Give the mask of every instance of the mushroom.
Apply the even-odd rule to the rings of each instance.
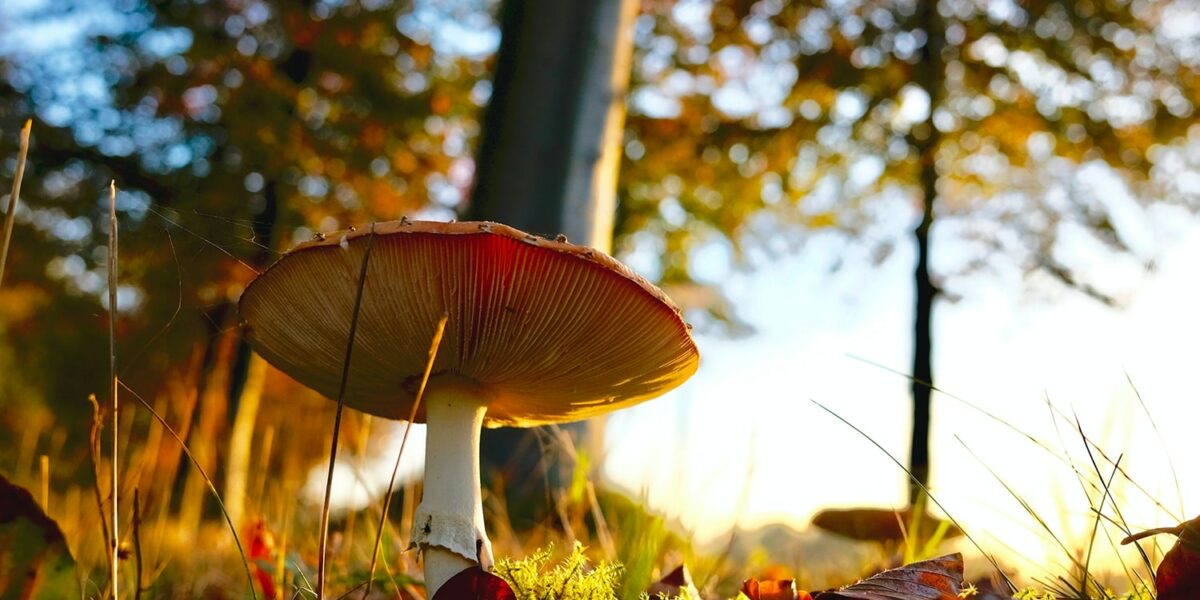
[[[926,537],[940,531],[940,536],[949,539],[961,536],[962,532],[955,524],[941,520],[924,511],[915,511],[910,507],[902,510],[859,508],[823,510],[813,517],[812,524],[817,528],[858,541],[875,542],[888,546],[903,542],[918,532]]]
[[[533,236],[501,224],[481,222],[438,223],[403,220],[376,225],[344,403],[363,412],[391,419],[407,419],[428,357],[429,336],[443,315],[449,318],[415,422],[427,424],[424,495],[415,515],[413,543],[424,554],[426,585],[431,598],[451,576],[476,564],[489,569],[493,561],[482,513],[479,466],[480,427],[526,427],[585,419],[652,399],[681,384],[696,371],[700,355],[680,312],[660,290],[611,257],[589,248]],[[291,250],[249,285],[239,303],[248,341],[267,361],[305,385],[332,399],[337,396],[359,272],[369,232],[356,230],[329,234]]]

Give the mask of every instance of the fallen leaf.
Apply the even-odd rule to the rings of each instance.
[[[0,600],[14,600],[53,599],[76,597],[80,594],[74,572],[75,565],[59,526],[45,514],[29,492],[0,476]]]
[[[743,596],[749,600],[813,600],[808,592],[797,590],[795,580],[768,580],[760,581],[756,579],[747,579],[743,584],[739,598]]]
[[[884,571],[859,582],[838,590],[814,593],[813,598],[818,600],[958,600],[962,585],[964,564],[961,554],[956,553],[929,560],[916,562],[894,569]]]
[[[433,596],[433,600],[516,600],[515,594],[509,585],[501,578],[475,566],[463,570],[446,582]]]
[[[1126,544],[1158,533],[1170,533],[1177,536],[1177,541],[1164,556],[1157,570],[1155,580],[1158,600],[1194,600],[1200,597],[1200,516],[1176,527],[1151,530],[1127,537],[1122,543]]]

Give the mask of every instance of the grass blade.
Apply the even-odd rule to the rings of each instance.
[[[1118,502],[1111,495],[1112,479],[1119,470],[1120,456],[1113,464],[1114,472],[1104,487],[1105,496],[1111,499],[1111,502],[1116,519],[1110,521],[1116,524],[1127,536],[1133,532],[1122,513]],[[1082,441],[1085,450],[1096,474],[1103,482],[1103,475],[1092,451],[1092,446],[1082,427],[1077,415],[1075,415],[1075,425]],[[1137,545],[1139,554],[1152,578],[1154,575],[1154,567],[1147,554],[1141,546]],[[1098,515],[1102,515],[1103,498],[1100,507],[1097,511]],[[1122,560],[1122,567],[1126,566]]]
[[[1075,568],[1080,569],[1086,579],[1091,577],[1083,563],[1074,556],[1064,542],[1056,535],[1051,527],[1037,512],[1032,505],[1011,486],[993,469],[972,450],[960,436],[955,434],[955,438],[967,451],[1006,491],[1055,543]],[[1099,589],[1104,589],[1100,582],[1093,579],[1092,583]],[[1081,593],[1084,591],[1071,586],[1071,591]],[[1086,588],[1086,580],[1082,583]],[[1064,584],[1071,585],[1064,580]]]
[[[1053,450],[1050,446],[1001,417],[966,399],[926,382],[917,380],[912,375],[860,356],[848,354],[847,357],[921,384],[928,386],[942,397],[948,398],[981,414],[1016,433],[1068,467],[1077,470],[1078,468],[1070,459]],[[1121,477],[1165,513],[1176,520],[1183,520],[1183,517],[1164,505],[1158,497],[1147,490],[1122,468],[1117,466]],[[1110,466],[1116,466],[1113,460],[1096,444],[1088,438],[1088,443]],[[1063,421],[1069,423],[1070,419],[1056,407],[1051,404],[1050,409]],[[1092,486],[1095,492],[1101,489],[1089,480],[1087,484]]]
[[[906,466],[897,459],[876,441],[859,428],[828,407],[810,398],[811,402],[834,417],[853,430],[877,448],[904,472],[939,509],[946,513],[947,517],[963,534],[971,543],[989,562],[995,568],[997,573],[1003,578],[1011,593],[1016,593],[1018,589],[992,556],[986,552],[982,548],[970,533],[963,527],[957,521],[931,493],[925,485],[916,479]]]
[[[160,424],[178,443],[182,451],[200,474],[214,496],[220,511],[224,517],[229,527],[243,564],[244,570],[248,581],[251,597],[257,600],[257,595],[253,577],[250,569],[248,560],[234,524],[215,485],[205,470],[192,453],[185,442],[158,412],[140,395],[123,382],[119,385],[132,395]]]
[[[15,215],[26,162],[30,135],[32,123],[32,119],[28,119],[21,133],[17,164],[5,220],[3,238],[0,242],[0,284],[2,284],[9,246],[15,221]]]
[[[1164,456],[1173,479],[1178,500],[1180,504],[1179,508],[1181,516],[1188,514],[1184,503],[1184,498],[1177,470],[1170,452],[1168,450],[1165,439],[1143,397],[1128,372],[1124,373],[1128,383],[1139,403],[1158,439],[1160,445],[1164,451]]]
[[[373,222],[361,266],[354,307],[352,312],[338,395],[330,453],[328,473],[320,524],[320,537],[316,594],[318,600],[324,599],[325,578],[327,563],[328,530],[331,494],[341,421],[344,408],[344,397],[349,375],[349,369],[370,257],[375,237],[375,225]]]
[[[373,549],[365,592],[365,596],[369,596],[374,578],[381,546],[382,536],[394,490],[395,481],[409,434],[424,394],[448,320],[448,314],[443,314],[436,327],[431,343],[428,355],[427,363],[408,418],[408,424],[402,437],[401,443],[383,502],[380,519]]]

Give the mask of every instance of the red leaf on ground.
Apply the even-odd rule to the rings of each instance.
[[[1155,579],[1158,600],[1194,600],[1200,597],[1200,516],[1174,528],[1153,530],[1126,538],[1125,543],[1159,533],[1172,533],[1179,539],[1165,555],[1158,568]]]
[[[814,593],[815,600],[957,600],[962,585],[964,564],[961,554],[956,553],[930,560],[917,562],[894,569],[884,571],[857,583],[835,591]]]
[[[446,582],[433,596],[433,600],[517,600],[510,586],[501,578],[475,566],[463,570]]]

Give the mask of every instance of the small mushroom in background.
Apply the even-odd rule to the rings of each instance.
[[[961,530],[953,524],[945,522],[925,512],[920,512],[920,523],[915,522],[912,507],[901,510],[854,508],[851,509],[830,509],[822,511],[813,517],[812,524],[820,529],[852,539],[887,544],[901,543],[912,533],[909,529],[916,526],[921,534],[927,537],[941,529],[943,540],[962,536]]]
[[[868,508],[828,509],[820,512],[812,519],[812,525],[822,530],[857,541],[876,543],[889,555],[881,568],[894,568],[902,565],[904,552],[896,550],[907,542],[922,544],[933,538],[944,541],[962,536],[963,532],[952,522],[942,520],[923,510],[914,511],[912,506],[901,510]]]
[[[679,311],[660,290],[611,257],[590,248],[539,238],[500,224],[469,222],[444,223],[403,221],[376,224],[344,404],[372,415],[395,419],[408,418],[427,361],[430,337],[443,314],[449,317],[416,421],[427,424],[424,495],[415,515],[413,544],[424,553],[426,586],[430,597],[455,574],[476,564],[489,569],[494,562],[482,515],[479,466],[480,427],[527,427],[585,419],[652,399],[683,383],[698,369],[698,349]],[[294,248],[248,286],[239,304],[249,342],[267,361],[305,385],[331,398],[337,396],[362,259],[370,232],[361,230],[331,234]]]

